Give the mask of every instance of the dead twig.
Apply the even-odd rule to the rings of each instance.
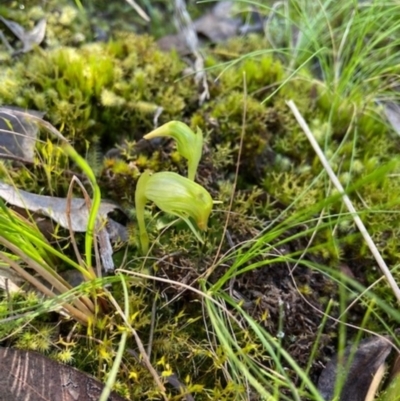
[[[139,16],[147,22],[150,22],[150,18],[149,17],[141,7],[133,0],[126,0],[127,3],[132,6]]]
[[[209,99],[210,95],[208,86],[206,73],[204,69],[204,59],[199,50],[199,41],[190,16],[187,10],[186,5],[184,0],[175,0],[175,19],[178,30],[182,33],[188,47],[195,58],[194,65],[196,85],[201,83],[203,90],[199,98],[199,105],[203,104],[205,100]]]
[[[128,320],[128,318],[124,313],[119,305],[112,295],[106,290],[107,294],[108,292],[110,302],[112,303],[122,318],[127,326],[130,330],[134,337],[144,364],[152,376],[154,380],[161,392],[164,399],[168,401],[168,397],[167,396],[165,387],[161,381],[159,375],[155,369],[152,365],[148,355],[140,338],[136,330],[132,326]],[[124,270],[119,270],[122,272]]]
[[[349,211],[360,232],[367,244],[379,267],[386,278],[388,283],[397,299],[400,303],[400,290],[390,271],[362,221],[339,180],[331,167],[322,150],[313,135],[307,124],[293,101],[291,100],[286,103],[291,110],[297,121],[310,142],[315,152],[319,158],[331,181],[341,195],[344,203]]]

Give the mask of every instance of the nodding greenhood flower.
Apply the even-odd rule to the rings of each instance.
[[[194,220],[200,230],[206,231],[208,219],[212,209],[213,202],[211,196],[205,188],[189,179],[172,172],[160,172],[151,174],[147,171],[140,176],[138,181],[135,196],[136,212],[139,228],[141,246],[144,253],[148,252],[149,241],[144,218],[144,212],[146,201],[152,201],[163,211],[179,217],[184,220],[201,243],[203,241],[198,231],[193,225],[190,218]]]
[[[151,139],[157,137],[164,136],[171,137],[177,141],[177,150],[182,156],[188,160],[188,178],[193,181],[194,180],[198,165],[202,155],[203,139],[202,131],[198,128],[196,134],[184,123],[177,121],[171,121],[167,123],[149,133],[144,136],[145,139]]]

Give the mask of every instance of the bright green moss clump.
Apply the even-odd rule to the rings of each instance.
[[[190,102],[191,90],[186,83],[180,81],[183,65],[176,56],[161,53],[149,37],[139,37],[129,34],[121,34],[115,40],[108,43],[97,43],[85,45],[80,48],[62,47],[23,56],[20,61],[11,67],[3,69],[0,78],[0,104],[13,104],[22,107],[45,111],[48,119],[58,127],[62,128],[63,134],[73,141],[78,150],[84,150],[86,141],[92,144],[99,143],[103,146],[110,147],[125,137],[138,139],[151,129],[152,116],[159,107],[164,109],[159,121],[168,121],[174,116],[179,119],[185,106]]]

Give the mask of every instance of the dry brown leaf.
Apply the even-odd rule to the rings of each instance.
[[[195,31],[207,38],[213,43],[219,43],[237,35],[242,24],[241,19],[232,17],[233,1],[222,1],[215,5],[211,11],[198,19],[194,23]]]
[[[191,53],[190,49],[186,42],[185,35],[181,34],[175,34],[167,35],[159,39],[157,42],[158,47],[163,51],[169,51],[173,49],[181,55],[187,55]]]
[[[15,51],[14,54],[22,53],[26,53],[33,49],[34,46],[41,44],[45,36],[46,30],[46,19],[41,19],[31,31],[26,31],[22,26],[15,22],[4,18],[0,16],[0,21],[2,21],[15,36],[21,41],[23,46],[21,50]]]
[[[1,266],[0,264],[0,289],[7,291],[7,293],[14,293],[20,291],[21,291],[21,279],[10,267],[6,266]]]
[[[228,39],[238,34],[239,31],[242,24],[240,18],[234,18],[230,16],[232,10],[233,2],[231,1],[224,1],[219,3],[208,13],[193,22],[193,28],[196,34],[198,34],[200,44],[202,38],[209,40],[213,43],[217,43]],[[192,52],[187,42],[186,32],[183,31],[175,35],[168,35],[158,40],[158,45],[162,50],[167,51],[174,49],[181,55],[186,55]]]
[[[40,354],[33,352],[0,347],[0,401],[98,401],[104,386],[104,385],[93,378],[69,366],[61,364]],[[115,393],[111,393],[108,399],[110,401],[128,401]]]
[[[33,194],[26,191],[17,189],[13,186],[0,181],[0,196],[4,201],[13,206],[27,210],[36,215],[47,216],[64,228],[77,232],[86,232],[87,230],[89,215],[90,211],[84,198],[73,198],[71,199]],[[115,270],[112,258],[113,249],[110,242],[125,242],[128,238],[128,233],[125,227],[109,218],[107,215],[115,210],[123,210],[117,205],[110,202],[102,201],[97,214],[98,222],[98,229],[96,233],[100,247],[100,255],[104,270],[109,271]]]
[[[0,158],[23,161],[32,163],[34,158],[34,150],[38,131],[38,126],[29,120],[29,115],[41,118],[43,117],[44,113],[31,110],[25,110],[14,107],[0,107]],[[21,112],[27,113],[28,118],[22,117]]]
[[[64,198],[40,195],[17,189],[10,185],[0,181],[0,197],[9,204],[49,217],[65,229],[71,228],[75,232],[86,232],[88,222],[89,212],[84,198],[75,198],[71,199],[71,208],[70,210],[72,227],[69,227],[68,222],[67,210],[68,200]],[[118,205],[110,202],[102,201],[98,213],[98,218],[103,221],[107,221],[107,214],[117,209],[121,210]]]
[[[349,346],[345,349],[343,359],[338,363],[338,356],[336,356],[327,364],[320,377],[318,383],[318,388],[323,398],[327,401],[333,400],[335,390],[338,380],[344,380],[344,384],[342,390],[339,401],[365,401],[366,397],[373,382],[374,377],[379,373],[381,368],[390,352],[392,347],[390,343],[387,339],[380,337],[374,337],[361,342],[352,356],[353,347]],[[351,362],[348,367],[349,357]]]
[[[388,121],[398,135],[400,135],[400,107],[397,103],[391,102],[385,102],[383,105],[383,110],[386,117]]]

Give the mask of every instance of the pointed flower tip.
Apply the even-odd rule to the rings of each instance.
[[[165,136],[173,138],[177,143],[177,149],[181,156],[182,156],[188,160],[188,175],[189,179],[194,180],[197,169],[202,155],[203,139],[202,131],[198,128],[195,134],[188,125],[179,121],[171,121],[159,127],[143,137],[148,140],[161,136]]]
[[[181,123],[183,122],[172,120],[174,121],[170,121],[155,129],[149,133],[143,136],[144,139],[152,139],[156,137],[163,136],[172,136],[171,133],[181,130],[184,130],[185,127],[191,129],[185,125],[187,124]]]

